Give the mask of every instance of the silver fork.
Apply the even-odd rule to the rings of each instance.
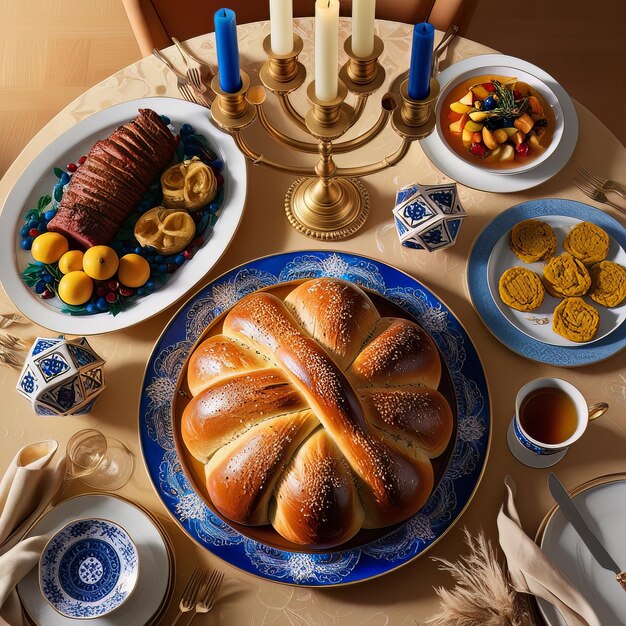
[[[178,622],[184,613],[190,612],[195,606],[198,601],[201,591],[205,585],[207,580],[208,572],[200,568],[196,568],[193,573],[183,592],[179,605],[179,611],[171,626],[175,626]]]
[[[431,74],[433,78],[438,74],[440,61],[441,57],[457,34],[458,32],[458,26],[452,24],[443,35],[442,39],[436,47],[433,52]]]
[[[154,48],[152,52],[154,56],[173,72],[176,77],[178,90],[185,99],[191,102],[203,104],[199,99],[193,91],[189,81],[184,75],[174,68],[174,66],[162,55],[158,49]]]
[[[587,180],[592,184],[601,189],[607,191],[613,191],[619,194],[622,198],[626,199],[626,188],[618,182],[609,179],[605,179],[595,175],[588,171],[583,165],[578,167],[578,173],[582,178]]]
[[[203,82],[202,71],[204,68],[207,74],[207,78],[212,77],[212,72],[210,66],[202,63],[193,56],[185,49],[177,38],[173,37],[171,38],[177,48],[185,64],[187,77],[197,90],[203,93],[208,89],[207,85]]]
[[[215,74],[211,65],[207,62],[203,61],[190,52],[188,49],[184,48],[179,40],[173,37],[172,40],[179,50],[182,55],[186,56],[188,62],[188,66],[193,66],[199,69],[204,82],[208,82]]]
[[[585,180],[580,177],[576,176],[572,179],[575,184],[583,193],[594,201],[610,205],[626,215],[626,208],[623,207],[609,200],[604,192],[599,188],[593,185],[586,180]]]
[[[224,576],[222,572],[215,570],[212,574],[207,583],[205,592],[203,598],[199,601],[197,603],[195,607],[195,613],[188,622],[188,626],[199,613],[203,614],[208,612],[212,609],[220,589]]]

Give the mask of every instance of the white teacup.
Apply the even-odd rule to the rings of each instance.
[[[556,378],[538,378],[524,385],[517,394],[515,406],[515,414],[510,424],[507,435],[507,441],[511,452],[515,458],[525,465],[536,468],[544,468],[554,465],[564,457],[570,445],[574,443],[581,438],[590,422],[605,413],[609,405],[605,403],[598,403],[589,407],[582,393],[575,387],[566,381]],[[576,426],[571,436],[559,443],[546,443],[533,438],[524,428],[520,419],[520,413],[523,401],[537,389],[554,388],[561,390],[571,399],[574,404],[576,415]]]

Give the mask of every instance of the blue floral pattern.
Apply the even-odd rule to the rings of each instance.
[[[83,618],[96,617],[110,612],[122,603],[133,590],[138,577],[138,556],[136,548],[130,537],[121,527],[105,520],[92,519],[72,522],[56,534],[47,545],[41,557],[39,573],[42,591],[46,599],[62,614],[72,618]]]
[[[437,297],[413,278],[381,262],[351,254],[313,251],[269,256],[235,269],[215,280],[197,294],[182,308],[165,329],[150,358],[144,380],[139,419],[141,445],[149,474],[165,506],[191,538],[221,558],[244,571],[272,580],[298,585],[329,586],[366,580],[392,570],[415,558],[434,543],[456,520],[472,496],[485,465],[491,432],[490,404],[484,373],[474,346],[460,323]],[[430,333],[438,347],[454,384],[458,413],[458,422],[453,454],[442,479],[422,510],[386,536],[359,548],[323,553],[286,552],[260,543],[243,536],[213,514],[184,475],[175,449],[170,410],[180,369],[191,348],[208,323],[247,294],[261,288],[284,282],[320,276],[343,278],[388,298],[410,313]]]

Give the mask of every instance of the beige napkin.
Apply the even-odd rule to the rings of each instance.
[[[0,626],[21,626],[24,622],[20,604],[15,588],[18,582],[37,564],[41,551],[48,540],[48,536],[36,536],[20,542],[23,535],[29,527],[45,510],[59,491],[65,475],[65,454],[61,455],[55,463],[51,462],[58,448],[57,441],[50,440],[27,445],[19,451],[7,470],[0,484]]]
[[[594,611],[582,595],[563,574],[543,553],[531,538],[523,531],[514,502],[516,487],[511,476],[506,476],[505,481],[507,492],[497,519],[500,546],[505,554],[512,584],[518,592],[527,593],[546,600],[556,606],[569,626],[602,626]]]

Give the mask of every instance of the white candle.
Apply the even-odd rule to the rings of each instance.
[[[356,57],[366,57],[372,54],[374,47],[374,30],[375,8],[375,0],[352,0],[352,51]]]
[[[315,9],[315,92],[316,98],[322,101],[330,101],[337,97],[338,86],[338,38],[339,16],[339,0],[316,0]]]
[[[270,24],[271,50],[276,54],[282,55],[291,53],[293,49],[293,9],[292,0],[269,0],[270,10]]]

